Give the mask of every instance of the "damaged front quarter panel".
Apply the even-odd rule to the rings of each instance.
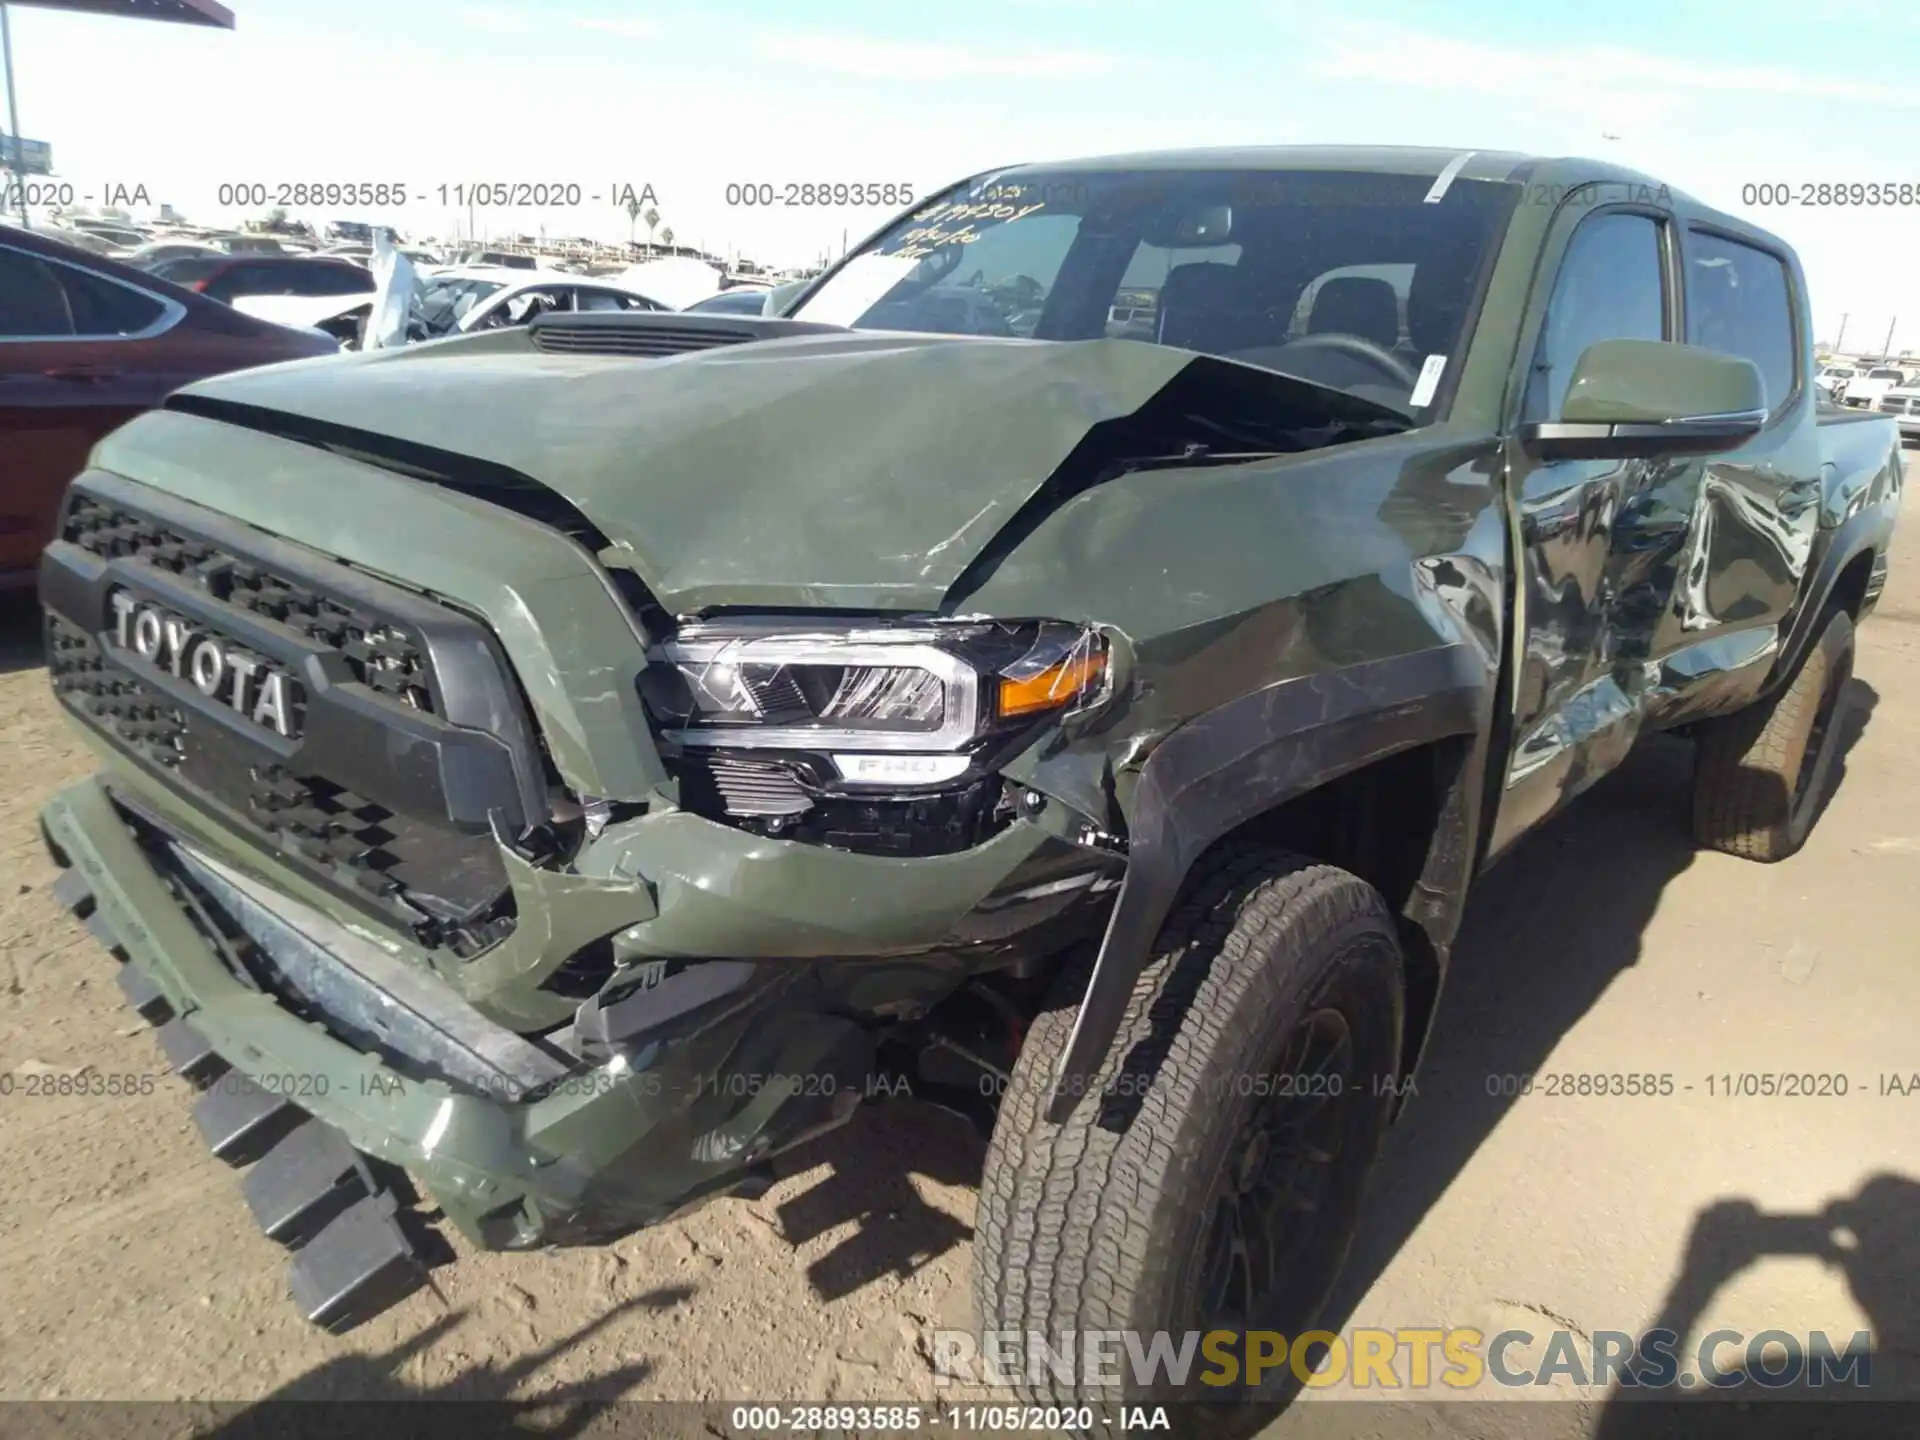
[[[1477,777],[1484,762],[1501,660],[1504,544],[1493,446],[1423,430],[1222,467],[1148,469],[1109,477],[1038,517],[1022,540],[975,574],[965,604],[994,613],[1094,614],[1128,652],[1130,682],[1084,732],[1066,731],[1008,768],[1007,774],[1090,812],[1103,803],[1127,849],[1127,873],[1069,1049],[1057,1074],[1052,1113],[1063,1116],[1102,1061],[1138,972],[1191,864],[1206,847],[1241,824],[1343,774],[1409,747],[1451,740],[1468,746],[1466,777],[1410,909],[1443,955],[1465,890],[1479,814]]]

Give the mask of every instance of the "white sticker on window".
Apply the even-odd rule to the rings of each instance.
[[[1431,403],[1433,397],[1436,392],[1448,358],[1442,354],[1434,354],[1427,357],[1420,371],[1408,403],[1413,408],[1421,408]]]
[[[1455,157],[1439,174],[1424,199],[1424,203],[1438,203],[1442,201],[1453,181],[1477,152],[1467,151]]]

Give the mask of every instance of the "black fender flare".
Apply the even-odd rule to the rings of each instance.
[[[1415,746],[1483,730],[1492,680],[1480,656],[1460,642],[1276,682],[1208,712],[1175,730],[1150,754],[1140,772],[1129,819],[1129,862],[1075,1024],[1052,1080],[1046,1111],[1049,1123],[1062,1123],[1089,1088],[1120,1028],[1128,999],[1192,865],[1209,846],[1244,822],[1367,764]]]
[[[1886,502],[1859,511],[1834,528],[1811,572],[1804,578],[1800,603],[1791,621],[1777,660],[1755,701],[1764,699],[1790,680],[1806,651],[1815,639],[1815,627],[1826,608],[1840,574],[1863,554],[1882,555],[1890,544],[1895,522],[1894,513]]]

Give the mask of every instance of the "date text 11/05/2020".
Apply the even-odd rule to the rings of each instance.
[[[584,205],[608,205],[617,210],[658,205],[659,198],[651,182],[617,181],[589,184],[566,180],[437,182],[423,185],[389,180],[273,182],[241,181],[220,183],[215,190],[215,203],[224,207],[288,207],[353,205],[399,208],[415,204],[431,204],[446,208],[578,208]]]

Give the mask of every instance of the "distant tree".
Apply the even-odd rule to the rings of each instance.
[[[630,223],[629,244],[634,243],[635,235],[635,227],[644,207],[638,198],[630,197],[625,207],[629,217]]]
[[[648,249],[652,249],[654,233],[660,222],[660,218],[657,209],[648,206],[642,217],[643,222],[648,226],[649,232]]]
[[[664,246],[671,251],[674,243],[674,232],[670,226],[662,230],[661,235],[661,240]]]
[[[279,206],[269,210],[265,223],[266,229],[277,230],[285,227],[287,219],[287,211]]]

